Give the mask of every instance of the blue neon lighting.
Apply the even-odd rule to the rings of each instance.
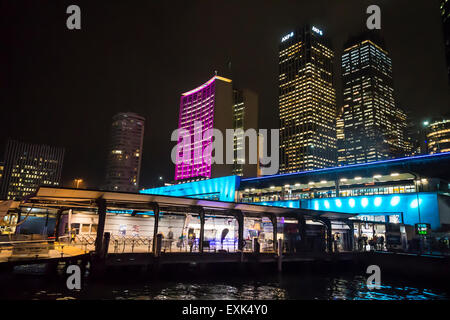
[[[364,215],[379,215],[383,216],[390,215],[398,215],[402,217],[405,224],[413,225],[419,222],[431,224],[433,229],[440,227],[440,216],[438,202],[438,194],[435,192],[423,192],[419,194],[420,200],[418,203],[416,193],[405,193],[393,195],[380,195],[362,196],[330,198],[310,199],[300,199],[300,208],[322,211],[328,211]],[[328,202],[329,208],[326,207]]]
[[[412,208],[416,208],[418,207],[418,202],[419,204],[420,206],[422,203],[422,199],[419,199],[419,203],[417,200],[418,199],[415,199],[411,201],[410,206]]]
[[[235,202],[235,191],[239,188],[240,182],[240,176],[225,176],[227,177],[222,177],[185,183],[174,185],[142,190],[140,193],[147,194],[186,197],[201,199],[220,200],[218,201]]]
[[[369,205],[369,200],[366,198],[362,198],[361,201],[361,205],[363,208],[367,207],[368,203]]]
[[[314,209],[317,210],[319,210],[319,202],[317,201],[315,201],[314,205]]]
[[[400,202],[400,196],[394,196],[391,198],[390,205],[393,207],[397,206]]]
[[[382,198],[380,197],[376,197],[374,200],[374,204],[377,208],[378,207],[382,204]]]
[[[324,203],[326,209],[329,209],[330,207],[329,201],[327,200],[325,200]]]
[[[262,177],[258,177],[242,179],[242,181],[247,182],[245,181],[261,180],[273,178],[286,177],[304,174],[312,174],[320,172],[328,171],[337,170],[348,168],[354,168],[382,164],[400,162],[406,160],[425,159],[437,157],[441,157],[450,156],[450,152],[443,152],[445,153],[440,153],[429,155],[422,155],[410,157],[406,157],[393,159],[383,160],[365,163],[348,165],[344,166],[336,167],[332,167],[313,170],[308,171],[304,171],[274,175],[270,175]]]
[[[355,199],[351,198],[348,202],[350,207],[353,208],[355,207]]]

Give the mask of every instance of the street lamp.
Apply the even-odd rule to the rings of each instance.
[[[81,179],[74,179],[74,185],[75,183],[77,190],[79,188],[79,184],[83,182],[83,180]]]

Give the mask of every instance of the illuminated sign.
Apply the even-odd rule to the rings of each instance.
[[[312,27],[312,31],[313,31],[318,34],[322,36],[323,35],[323,31],[314,26]]]
[[[430,224],[426,223],[417,223],[416,225],[415,223],[416,230],[416,234],[421,235],[428,235],[429,233],[430,228],[431,230]]]
[[[294,34],[292,31],[291,33],[286,35],[287,36],[282,37],[282,42],[283,42],[294,36]]]

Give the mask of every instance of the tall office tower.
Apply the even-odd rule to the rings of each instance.
[[[444,152],[450,152],[450,117],[445,117],[434,121],[428,124],[427,129],[427,133],[426,135],[427,139],[428,153],[432,154]]]
[[[395,106],[392,70],[392,62],[387,51],[383,47],[382,40],[375,34],[369,33],[349,41],[346,46],[342,58],[342,67],[344,110],[343,114],[345,141],[345,163],[349,164],[370,162],[394,157],[403,156],[407,153],[405,141],[406,117],[405,112]]]
[[[1,180],[0,191],[0,199],[11,200],[20,200],[36,191],[41,186],[46,186],[53,187],[61,185],[61,178],[64,155],[64,149],[50,146],[29,144],[11,140],[9,140],[6,145],[3,176]]]
[[[241,129],[242,131],[240,135],[237,134],[234,138],[234,161],[233,174],[245,177],[254,177],[258,175],[258,164],[250,164],[249,155],[250,146],[245,142],[243,132],[250,129],[258,130],[258,95],[249,89],[233,89],[233,130]],[[246,151],[245,155],[244,164],[239,163],[238,158],[238,152],[243,150]]]
[[[1,187],[1,182],[4,170],[4,163],[2,162],[0,162],[0,185]]]
[[[113,118],[111,134],[111,139],[108,151],[106,171],[105,189],[113,191],[137,192],[139,187],[139,183],[141,163],[143,149],[143,145],[145,118],[134,113],[129,112],[127,113],[118,113]]]
[[[337,165],[340,166],[345,165],[345,141],[344,124],[344,120],[342,116],[343,114],[344,107],[340,108],[339,108],[336,121],[337,153]]]
[[[334,166],[336,162],[336,93],[333,84],[333,64],[334,54],[327,39],[324,35],[323,31],[314,26],[307,25],[282,37],[279,49],[279,106],[280,128],[280,173],[286,173]]]
[[[449,83],[450,81],[450,0],[441,0],[440,8],[442,20],[443,22],[443,27],[445,46],[447,63],[448,73]]]
[[[216,75],[200,86],[181,95],[180,101],[179,124],[178,128],[183,130],[190,136],[185,138],[180,134],[178,138],[175,169],[175,180],[181,182],[192,180],[203,179],[231,175],[233,170],[233,164],[211,164],[210,158],[211,152],[205,152],[212,141],[212,137],[207,134],[207,130],[214,128],[220,130],[225,138],[225,129],[233,129],[233,97],[232,80],[222,77]]]

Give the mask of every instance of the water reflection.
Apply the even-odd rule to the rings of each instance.
[[[246,300],[278,300],[293,299],[312,300],[316,299],[325,300],[426,300],[449,299],[448,291],[431,287],[419,287],[410,283],[391,281],[383,281],[380,289],[369,290],[365,284],[366,280],[363,276],[323,276],[312,274],[304,275],[267,277],[263,280],[259,279],[239,278],[230,279],[225,281],[221,280],[195,281],[187,280],[175,282],[165,281],[147,281],[128,279],[120,282],[96,283],[85,280],[82,290],[76,291],[61,290],[64,286],[62,281],[49,282],[42,279],[20,280],[12,279],[10,283],[3,283],[12,290],[0,292],[0,299],[40,299],[59,300],[84,299],[133,300],[171,300],[175,299],[188,300],[227,300],[231,299]]]

